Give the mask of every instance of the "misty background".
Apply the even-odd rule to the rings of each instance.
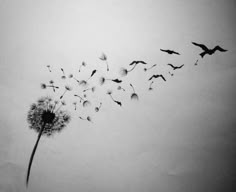
[[[62,192],[66,191],[107,192],[163,192],[236,191],[235,183],[236,173],[234,167],[236,156],[236,124],[235,101],[236,59],[235,20],[236,4],[234,0],[198,0],[167,1],[151,0],[103,0],[99,1],[91,0],[53,0],[32,1],[28,0],[0,0],[0,97],[1,101],[0,122],[1,129],[0,140],[0,192],[26,192],[25,179],[28,162],[37,137],[36,133],[29,129],[26,119],[30,105],[42,96],[49,95],[58,98],[63,91],[61,88],[55,95],[51,89],[42,90],[39,85],[54,80],[56,85],[63,87],[65,83],[72,86],[74,92],[79,91],[75,81],[70,80],[62,81],[60,68],[64,68],[66,75],[73,72],[79,80],[88,77],[93,69],[99,70],[91,82],[97,85],[97,91],[90,97],[94,104],[86,109],[80,107],[75,112],[72,104],[75,100],[72,94],[65,94],[66,107],[73,119],[62,132],[49,138],[42,137],[35,155],[30,176],[28,191],[36,192],[49,191]],[[157,67],[145,73],[142,66],[137,66],[135,70],[126,77],[120,77],[119,71],[121,67],[126,67],[134,60],[145,60],[149,66],[157,63]],[[206,55],[202,60],[199,55],[201,49],[191,44],[191,41],[203,43],[211,48],[218,44],[229,51],[224,53],[216,52],[213,56]],[[118,92],[112,82],[102,86],[98,85],[100,76],[122,78],[126,92]],[[147,81],[150,76],[159,73],[165,75],[167,81],[155,80],[152,91],[148,91],[149,82]],[[114,97],[122,102],[122,108],[113,103],[106,93],[108,88],[114,90]],[[167,63],[177,65],[186,64],[183,68],[175,72],[172,78],[168,73],[170,69]],[[133,84],[139,96],[139,102],[130,100],[131,89],[129,83]],[[99,58],[103,52],[107,55],[111,72],[106,73],[106,65]],[[180,56],[171,55],[161,52],[159,48],[170,49],[180,52]],[[78,116],[91,115],[93,122],[81,121]],[[79,75],[78,70],[83,60],[88,64]],[[103,102],[100,112],[96,114],[92,108]],[[48,72],[47,65],[51,66],[52,73]],[[198,66],[193,65],[198,58]]]

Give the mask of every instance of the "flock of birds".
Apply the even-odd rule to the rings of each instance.
[[[77,79],[72,73],[66,76],[65,72],[63,68],[61,68],[62,75],[61,78],[64,79],[69,78],[75,80],[78,85],[82,87],[81,95],[73,93],[73,95],[77,100],[73,102],[74,110],[77,110],[77,106],[78,102],[82,104],[83,108],[88,106],[92,104],[87,98],[87,93],[96,91],[96,86],[92,86],[88,88],[89,82],[92,78],[97,73],[96,69],[92,70],[91,74],[89,75],[87,79],[81,80]],[[203,59],[205,55],[213,55],[216,51],[223,52],[228,51],[217,45],[212,50],[203,44],[195,43],[197,42],[192,42],[192,44],[202,49],[202,52],[199,54]],[[129,64],[130,69],[124,68],[120,68],[120,74],[122,77],[126,76],[135,69],[137,65],[142,65],[146,66],[148,64],[141,60],[135,60]],[[122,86],[123,79],[116,78],[112,79],[103,77],[100,77],[99,82],[101,87],[106,81],[110,81],[117,84],[117,90],[122,91],[126,91]],[[159,78],[166,82],[166,77],[162,74],[154,74],[148,78],[150,82],[148,90],[153,90],[153,86],[154,80]],[[62,106],[66,104],[63,99],[67,92],[72,92],[72,87],[65,84],[63,93],[60,96],[57,102],[61,102]],[[61,87],[55,85],[54,81],[52,79],[48,84],[42,83],[41,86],[42,89],[51,88],[54,92]],[[166,64],[172,69],[172,72],[169,71],[169,75],[174,76],[173,71],[182,69],[185,65],[176,66],[170,63]],[[132,83],[130,83],[130,88],[131,86],[132,92],[130,98],[132,100],[139,100],[139,97]],[[111,90],[107,90],[107,94],[113,102],[122,107],[122,102],[115,99]],[[109,66],[107,57],[103,52],[99,59],[106,63],[106,70],[108,73],[110,69]],[[180,53],[173,50],[165,49],[161,49],[159,50],[170,55],[181,55]],[[93,122],[91,116],[84,117],[80,116],[78,118],[89,122]],[[102,106],[102,102],[100,102],[99,105],[94,108],[94,112],[99,112]],[[157,66],[157,64],[151,65],[153,66],[143,68],[144,72],[152,69]],[[79,73],[83,70],[81,69],[86,67],[86,62],[82,62],[82,63],[79,67]],[[48,72],[52,72],[51,66],[47,64]],[[198,66],[198,60],[193,64]]]

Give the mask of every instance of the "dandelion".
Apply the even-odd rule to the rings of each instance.
[[[152,66],[148,68],[144,68],[145,73],[146,71],[151,69],[155,67],[156,66],[158,65],[156,64],[152,65]]]
[[[132,84],[130,84],[131,88],[132,86],[133,92],[131,95],[131,100],[139,100],[139,98],[136,92],[135,91],[135,90]]]
[[[47,65],[47,67],[49,71],[50,73],[51,71],[50,65]]]
[[[103,52],[101,56],[99,59],[106,62],[107,70],[108,71],[109,71],[108,60],[107,62],[107,57]]]
[[[112,91],[110,90],[108,90],[107,93],[110,97],[112,100],[112,101],[121,106],[122,106],[122,103],[121,102],[114,99],[112,95]]]
[[[65,111],[60,110],[60,106],[57,110],[56,108],[56,104],[57,106],[58,102],[54,101],[49,97],[41,97],[37,102],[32,104],[28,112],[27,119],[30,129],[34,130],[38,133],[38,137],[31,154],[28,166],[27,173],[26,182],[26,186],[28,186],[29,179],[31,167],[36,150],[40,139],[42,135],[50,136],[54,133],[56,132],[60,132],[62,129],[66,127],[70,120],[70,115]]]
[[[95,112],[99,112],[100,109],[102,105],[101,101],[100,104],[98,107],[95,107]]]
[[[72,89],[70,86],[66,85],[65,87],[65,91],[63,93],[60,97],[61,100],[67,91],[71,91]]]
[[[153,85],[154,81],[152,81],[149,86],[149,90],[148,88],[149,91],[153,90],[152,83]]]
[[[87,64],[83,61],[79,69],[79,73],[81,71],[81,67],[85,67],[86,65]]]
[[[117,90],[121,90],[125,91],[125,89],[120,86],[119,87],[118,85]]]

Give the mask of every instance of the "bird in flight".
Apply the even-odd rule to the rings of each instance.
[[[218,45],[216,46],[212,49],[210,49],[203,44],[199,44],[199,43],[192,42],[193,45],[200,47],[203,51],[203,52],[199,54],[202,58],[207,54],[210,55],[214,54],[217,50],[221,52],[224,52],[229,51],[222,48]]]
[[[158,75],[154,75],[149,78],[149,81],[153,79],[153,78],[157,78],[161,77],[165,82],[166,80],[162,74],[156,74]]]
[[[184,65],[183,63],[181,66],[175,66],[169,63],[167,65],[171,66],[173,69],[174,70],[182,68]]]
[[[135,64],[136,65],[140,63],[143,64],[148,64],[146,62],[142,61],[134,61],[129,64],[130,66]]]
[[[168,50],[161,49],[160,50],[169,54],[175,54],[179,55],[181,54],[175,51],[171,50],[166,49]]]

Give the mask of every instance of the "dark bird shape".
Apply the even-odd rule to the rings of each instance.
[[[135,64],[136,65],[140,63],[143,64],[148,64],[146,62],[142,61],[134,61],[128,65],[130,65],[130,66]]]
[[[167,65],[171,66],[173,69],[174,70],[182,68],[184,65],[183,63],[181,66],[175,66],[169,63]]]
[[[171,50],[166,49],[168,50],[161,49],[160,50],[169,54],[175,54],[179,55],[181,54],[175,51]]]
[[[199,43],[192,42],[193,45],[200,47],[203,51],[203,52],[199,54],[202,58],[207,54],[210,55],[214,54],[216,51],[224,52],[229,51],[222,48],[218,45],[216,46],[212,49],[210,49],[203,44],[199,44]]]
[[[149,78],[149,81],[153,79],[153,78],[157,78],[161,77],[165,82],[166,80],[163,75],[157,74],[158,75],[154,75]]]

